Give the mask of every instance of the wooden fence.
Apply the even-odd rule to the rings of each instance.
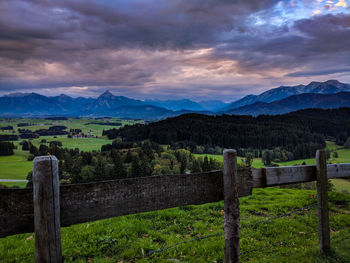
[[[239,246],[239,202],[237,198],[253,194],[251,189],[304,182],[317,181],[319,251],[326,254],[330,248],[330,238],[328,210],[327,179],[346,177],[350,177],[350,164],[326,164],[326,155],[324,149],[316,152],[316,165],[253,169],[247,168],[237,170],[237,155],[235,150],[224,150],[224,169],[205,173],[157,176],[59,186],[58,173],[58,162],[55,156],[48,156],[36,157],[33,162],[33,188],[19,189],[0,189],[0,237],[35,231],[35,262],[62,262],[60,227],[107,218],[188,205],[196,205],[224,200],[225,262],[239,262],[240,255]]]

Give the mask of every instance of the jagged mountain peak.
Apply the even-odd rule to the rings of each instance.
[[[324,82],[320,82],[314,81],[310,82],[307,86],[322,85],[338,85],[340,84],[341,85],[345,83],[342,83],[337,80],[328,80]]]
[[[105,92],[101,94],[98,98],[110,98],[115,96],[108,90],[105,91]]]

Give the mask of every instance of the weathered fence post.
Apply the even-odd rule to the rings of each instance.
[[[62,262],[61,242],[60,223],[59,185],[58,164],[56,156],[42,156],[40,157],[36,157],[33,162],[33,190],[34,212],[35,244],[35,263],[49,262],[51,263]]]
[[[317,184],[317,191],[318,213],[318,224],[319,246],[319,251],[322,253],[328,253],[330,249],[330,231],[329,224],[328,201],[328,190],[327,167],[326,154],[325,150],[317,150],[316,157]]]
[[[224,202],[224,221],[225,243],[225,261],[228,263],[238,263],[240,259],[239,234],[239,226],[240,222],[239,215],[239,206],[237,181],[237,152],[234,150],[228,149],[223,152],[224,161],[223,164]]]

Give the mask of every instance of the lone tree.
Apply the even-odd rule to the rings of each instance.
[[[13,155],[13,150],[15,147],[13,143],[9,142],[1,142],[0,140],[0,156],[11,155]]]
[[[267,151],[264,151],[262,158],[264,165],[271,165],[272,157],[272,155],[270,150],[265,150]]]

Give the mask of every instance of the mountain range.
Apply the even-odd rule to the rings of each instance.
[[[224,110],[230,110],[255,103],[256,102],[264,102],[269,103],[274,101],[281,100],[290,96],[306,93],[329,94],[333,94],[341,92],[350,92],[350,84],[342,83],[336,80],[329,80],[325,82],[317,82],[313,81],[307,85],[287,86],[281,86],[277,88],[271,89],[258,95],[248,95],[239,100],[236,101],[227,106]]]
[[[308,85],[284,86],[269,90],[259,95],[248,95],[241,99],[231,103],[212,100],[196,102],[188,99],[176,100],[147,100],[143,101],[122,96],[115,96],[111,92],[107,91],[96,98],[85,98],[83,97],[73,98],[64,94],[58,96],[50,97],[45,96],[35,93],[14,93],[0,97],[0,116],[14,117],[23,116],[57,116],[61,115],[68,116],[89,116],[94,117],[105,116],[151,120],[155,120],[180,115],[185,113],[220,114],[254,115],[267,114],[281,114],[307,108],[321,108],[325,109],[329,108],[350,107],[350,85],[334,80],[329,80],[325,82],[312,82]]]
[[[233,109],[224,112],[222,112],[226,114],[245,115],[250,115],[255,116],[263,114],[266,115],[272,115],[283,114],[303,109],[315,108],[322,109],[332,109],[344,107],[350,107],[350,92],[341,92],[334,94],[325,94],[309,93],[305,93],[298,95],[294,95],[281,100],[274,101],[269,103],[261,102],[257,102],[237,108]]]

